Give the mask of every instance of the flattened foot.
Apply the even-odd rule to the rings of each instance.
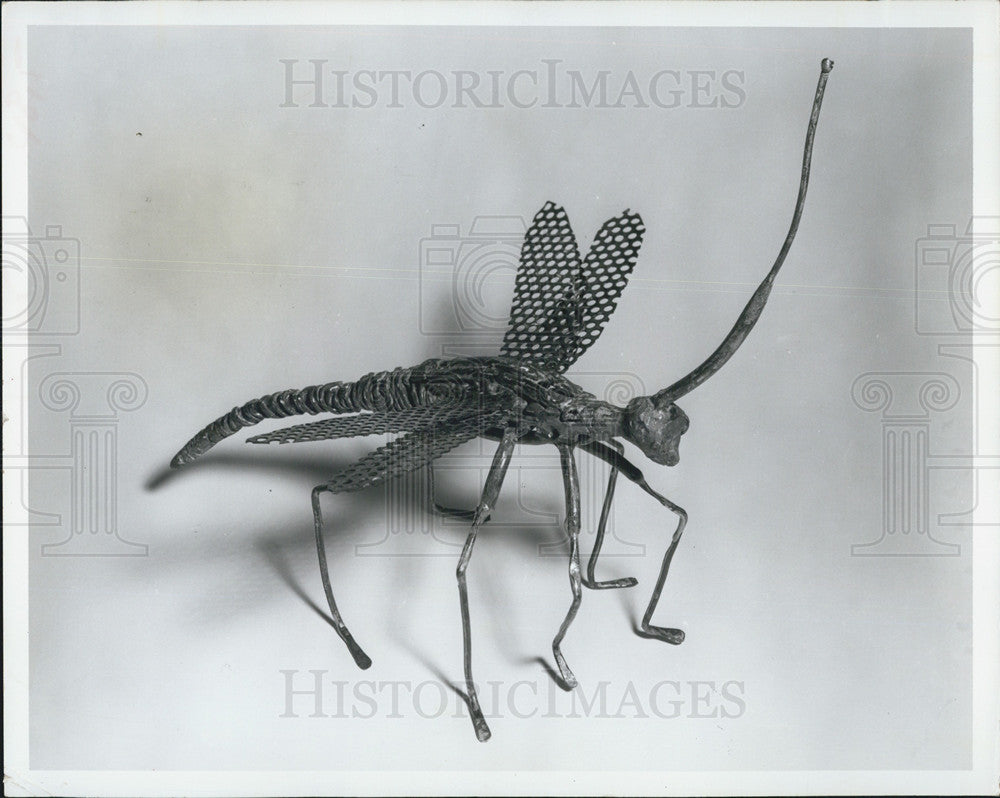
[[[346,629],[340,634],[358,667],[364,671],[371,667],[372,661],[356,642],[350,633]]]
[[[577,687],[578,681],[566,662],[564,656],[559,648],[554,646],[553,651],[555,660],[566,689],[573,689]]]
[[[642,627],[639,633],[642,636],[660,640],[673,645],[680,645],[685,639],[685,633],[682,629],[658,627],[647,625]]]
[[[628,577],[613,580],[597,581],[584,578],[581,583],[586,587],[593,590],[608,589],[616,589],[633,587],[637,585],[638,581],[633,577]]]
[[[481,742],[487,742],[491,737],[491,732],[485,720],[479,712],[479,715],[473,717],[474,726],[477,739]]]
[[[479,742],[487,742],[491,737],[491,732],[485,719],[478,701],[478,697],[474,691],[474,688],[470,685],[472,691],[469,696],[468,701],[468,705],[476,736]]]

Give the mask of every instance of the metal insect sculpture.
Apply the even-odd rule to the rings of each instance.
[[[346,626],[333,596],[322,533],[320,495],[362,490],[420,468],[454,448],[479,436],[499,442],[476,510],[437,509],[472,521],[457,567],[467,698],[477,738],[485,742],[491,735],[480,707],[472,675],[470,622],[466,575],[478,532],[493,511],[516,444],[551,444],[559,449],[565,494],[572,602],[551,646],[565,688],[572,689],[577,683],[560,647],[581,603],[582,586],[594,589],[634,587],[634,577],[598,582],[594,575],[618,475],[623,474],[678,518],[640,627],[640,634],[676,645],[684,640],[683,630],[652,625],[651,621],[687,520],[686,511],[649,487],[641,471],[624,457],[619,437],[631,442],[655,463],[673,467],[679,460],[678,445],[690,422],[675,402],[717,372],[737,350],[758,320],[797,231],[807,189],[814,137],[825,87],[833,62],[824,58],[807,131],[799,191],[790,228],[777,259],[718,348],[695,370],[654,395],[635,398],[623,408],[601,401],[562,375],[598,338],[616,306],[636,262],[644,231],[641,218],[628,210],[605,223],[582,259],[564,209],[549,202],[536,214],[523,243],[509,325],[498,356],[432,359],[413,367],[370,373],[353,382],[335,382],[267,395],[236,408],[203,429],[174,457],[171,467],[186,465],[228,436],[263,420],[306,414],[333,413],[334,417],[249,438],[249,443],[290,443],[389,433],[404,433],[312,490],[315,539],[323,586],[336,630],[361,669],[372,664]],[[586,575],[580,573],[580,496],[575,448],[607,461],[612,470]]]

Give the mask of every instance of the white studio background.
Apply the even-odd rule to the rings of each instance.
[[[940,354],[942,292],[928,311],[912,299],[928,225],[954,225],[961,238],[972,216],[972,34],[962,29],[63,27],[29,30],[29,215],[30,233],[79,241],[79,327],[26,369],[31,453],[53,452],[54,467],[33,471],[30,579],[30,764],[40,770],[966,770],[972,762],[972,552],[970,528],[939,521],[974,506],[974,472],[941,468],[928,480],[932,513],[911,556],[870,556],[896,500],[883,469],[887,411],[879,409],[878,383],[920,411],[925,382],[944,385],[925,430],[934,458],[969,455],[974,421],[971,363]],[[630,456],[691,518],[655,621],[688,632],[678,649],[634,635],[674,521],[623,479],[600,578],[637,575],[636,589],[586,593],[563,649],[582,685],[576,696],[558,691],[543,666],[570,599],[561,534],[562,494],[555,452],[518,450],[494,520],[481,534],[470,570],[474,664],[494,739],[480,746],[458,696],[442,682],[462,680],[461,637],[454,567],[466,529],[404,518],[383,490],[323,500],[335,590],[347,623],[376,664],[358,672],[338,637],[307,602],[326,610],[313,551],[309,490],[377,444],[372,439],[258,449],[232,437],[188,471],[165,474],[166,463],[193,433],[235,405],[272,391],[340,379],[495,343],[512,287],[517,228],[549,199],[565,206],[584,251],[603,221],[629,207],[641,213],[648,231],[633,278],[604,334],[571,373],[588,389],[622,398],[663,388],[702,360],[724,336],[779,249],[793,208],[808,114],[822,57],[835,59],[817,136],[812,181],[801,230],[759,326],[727,367],[681,403],[693,421],[673,470]],[[82,414],[52,399],[54,374],[106,395],[117,374],[144,400],[119,411],[94,461],[67,461]],[[441,481],[451,503],[472,507],[491,448],[470,445]],[[112,521],[112,550],[72,557],[74,507]],[[584,555],[588,554],[606,474],[583,455]],[[494,108],[459,101],[455,73],[476,75],[485,106],[494,72],[502,89]],[[113,439],[112,498],[90,501],[76,493],[107,460]],[[433,73],[418,92],[404,75],[396,97],[378,72]],[[653,103],[648,84],[663,69],[677,93]],[[588,87],[606,78],[608,98],[574,96],[574,72]],[[483,251],[473,232],[494,221],[506,231]],[[322,63],[322,108],[311,85],[286,83],[313,77],[312,59]],[[454,267],[431,261],[436,248],[459,252]],[[319,714],[309,694],[315,673],[323,689]],[[646,107],[622,89],[631,73]],[[39,328],[36,341],[54,341],[59,329]]]

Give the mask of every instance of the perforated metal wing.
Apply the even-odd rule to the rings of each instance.
[[[564,210],[549,201],[536,215],[526,235],[522,250],[509,324],[501,349],[504,355],[520,358],[547,370],[561,373],[574,363],[598,338],[612,314],[634,268],[642,241],[644,226],[639,215],[628,211],[607,221],[599,231],[585,259],[581,262],[575,238]]]
[[[563,341],[558,332],[566,326],[566,321],[558,321],[559,312],[552,314],[558,303],[563,303],[575,294],[575,282],[580,266],[580,258],[575,237],[564,209],[548,201],[538,212],[527,232],[522,247],[508,329],[501,346],[502,354],[521,358],[551,370],[561,362]]]
[[[327,484],[326,489],[333,493],[358,491],[381,483],[422,467],[456,447],[480,435],[495,425],[503,422],[503,414],[477,414],[451,419],[446,422],[408,433],[367,455],[359,461],[335,475]]]
[[[567,369],[597,340],[614,311],[635,266],[645,230],[642,220],[639,215],[626,210],[619,216],[609,219],[600,229],[584,261],[579,279],[577,316],[579,324],[567,345],[567,358],[563,364]]]
[[[454,420],[463,421],[476,408],[474,404],[456,404],[452,403],[417,407],[411,409],[384,413],[368,412],[333,417],[319,421],[296,425],[249,438],[247,442],[255,444],[307,442],[417,430]]]

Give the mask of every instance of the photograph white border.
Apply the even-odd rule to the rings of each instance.
[[[996,794],[1000,772],[1000,692],[998,624],[1000,617],[1000,540],[987,522],[1000,516],[1000,499],[995,492],[981,496],[973,518],[974,580],[973,768],[969,771],[700,772],[338,772],[334,780],[325,772],[208,772],[32,771],[28,766],[28,540],[23,534],[4,535],[4,784],[6,795],[274,795],[339,794],[832,794]],[[993,2],[929,2],[864,3],[552,2],[420,2],[394,3],[305,2],[12,3],[3,5],[3,204],[5,216],[27,216],[27,27],[39,25],[392,25],[515,26],[519,25],[753,27],[967,27],[973,30],[974,215],[1000,216],[998,152],[1000,148],[1000,56],[1000,4]],[[977,341],[974,346],[980,406],[985,412],[976,431],[981,450],[992,450],[999,438],[995,386],[1000,385],[1000,348]],[[4,523],[24,523],[26,514],[14,492],[4,491]],[[17,413],[21,402],[6,400],[22,389],[4,364],[4,406]],[[5,427],[22,429],[26,418],[10,418]]]

